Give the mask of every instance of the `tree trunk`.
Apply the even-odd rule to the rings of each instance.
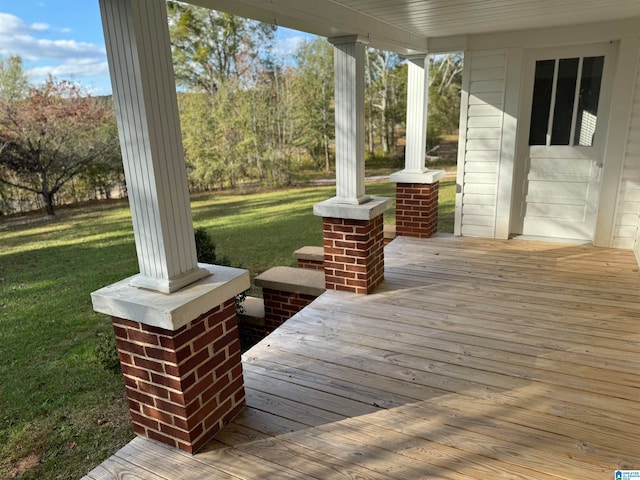
[[[325,170],[327,173],[330,172],[330,167],[331,167],[330,163],[329,148],[329,141],[326,132],[323,136],[324,151],[325,159]]]
[[[45,206],[46,212],[49,215],[55,215],[54,206],[54,193],[48,191],[44,191],[46,192],[43,192],[43,197],[45,202]]]

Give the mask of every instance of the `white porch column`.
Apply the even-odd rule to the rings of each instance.
[[[398,183],[432,183],[439,180],[445,173],[441,171],[431,170],[425,167],[428,113],[429,60],[429,55],[425,54],[407,57],[408,65],[407,105],[406,126],[405,168],[401,171],[391,175],[391,181]]]
[[[400,236],[408,236],[427,238],[434,234],[437,230],[439,180],[445,175],[442,170],[430,170],[425,167],[426,142],[427,138],[429,69],[429,56],[425,53],[417,56],[408,57],[408,78],[406,132],[405,163],[404,170],[392,174],[389,179],[396,184],[396,234]]]
[[[369,39],[356,35],[330,38],[329,42],[334,45],[335,111],[336,171],[336,196],[333,200],[337,203],[350,204],[361,204],[366,202],[370,199],[365,193],[364,137],[365,133],[364,95],[365,85],[364,71],[366,48]]]
[[[184,160],[170,47],[165,0],[100,0],[101,12],[112,84],[135,237],[140,274],[132,279],[130,284],[165,293],[171,293],[208,275],[209,271],[198,267],[190,207],[186,168]]]
[[[383,214],[391,205],[391,199],[384,197],[371,198],[365,194],[364,133],[365,120],[364,115],[364,63],[368,39],[355,35],[328,39],[334,46],[336,153],[336,197],[314,205],[314,214],[323,217],[325,288],[368,294],[384,279]]]
[[[242,367],[234,296],[250,287],[249,273],[245,270],[197,263],[185,164],[183,154],[169,40],[165,0],[100,0],[100,4],[134,230],[140,274],[92,292],[93,310],[111,315],[134,432],[191,453],[198,451],[227,423],[241,411],[245,404]]]
[[[429,58],[427,54],[416,56],[408,57],[408,76],[407,99],[406,130],[405,171],[410,172],[422,173],[426,170],[424,164],[425,160],[428,104],[429,69]]]

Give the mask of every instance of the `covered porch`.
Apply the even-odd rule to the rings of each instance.
[[[244,355],[243,362],[247,407],[195,456],[140,436],[88,474],[85,479],[134,478],[160,479],[227,478],[250,479],[280,478],[463,479],[513,478],[532,479],[611,479],[617,469],[640,469],[640,409],[640,299],[637,294],[638,268],[632,251],[570,244],[439,236],[429,239],[399,237],[385,248],[385,279],[369,296],[330,290]]]

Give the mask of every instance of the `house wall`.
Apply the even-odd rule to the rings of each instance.
[[[498,173],[500,164],[504,105],[507,53],[505,48],[466,52],[463,90],[458,161],[458,188],[456,206],[456,235],[493,237],[495,230]]]
[[[527,49],[617,41],[620,46],[611,102],[610,124],[595,245],[637,249],[640,258],[640,69],[637,23],[631,19],[627,21],[578,26],[560,29],[555,28],[445,39],[430,44],[438,51],[441,44],[451,51],[457,45],[465,51],[465,66],[461,107],[455,230],[455,235],[507,238],[510,232],[517,127],[522,79],[523,56]],[[634,100],[629,102],[632,91]]]
[[[624,161],[620,181],[612,244],[613,247],[622,248],[634,248],[636,255],[640,257],[640,234],[638,233],[639,225],[640,199],[640,60],[638,60],[633,98],[624,153]]]

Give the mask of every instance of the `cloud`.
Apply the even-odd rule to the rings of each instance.
[[[36,22],[36,23],[31,24],[30,29],[36,31],[44,31],[49,29],[50,27],[48,24],[40,22]]]
[[[281,57],[287,57],[291,56],[295,54],[299,46],[305,41],[309,39],[309,37],[300,35],[298,36],[292,36],[285,38],[277,39],[274,49],[275,54]]]
[[[5,13],[0,13],[0,55],[17,54],[28,60],[36,61],[46,59],[93,58],[105,56],[105,48],[91,43],[81,42],[71,39],[60,39],[54,40],[46,38],[39,38],[33,35],[49,30],[49,25],[44,23],[36,23],[29,25],[16,16]]]
[[[25,68],[33,80],[40,81],[46,78],[50,74],[60,79],[92,78],[103,76],[108,78],[108,69],[105,50],[103,46],[68,38],[51,38],[53,35],[51,26],[43,22],[28,24],[15,15],[0,12],[0,56],[15,54],[20,55],[25,61]],[[60,33],[67,34],[69,29],[55,30]]]
[[[33,78],[45,78],[50,74],[58,78],[96,77],[109,75],[109,71],[107,61],[88,59],[71,59],[59,65],[51,65],[32,68],[28,70],[28,74]]]

